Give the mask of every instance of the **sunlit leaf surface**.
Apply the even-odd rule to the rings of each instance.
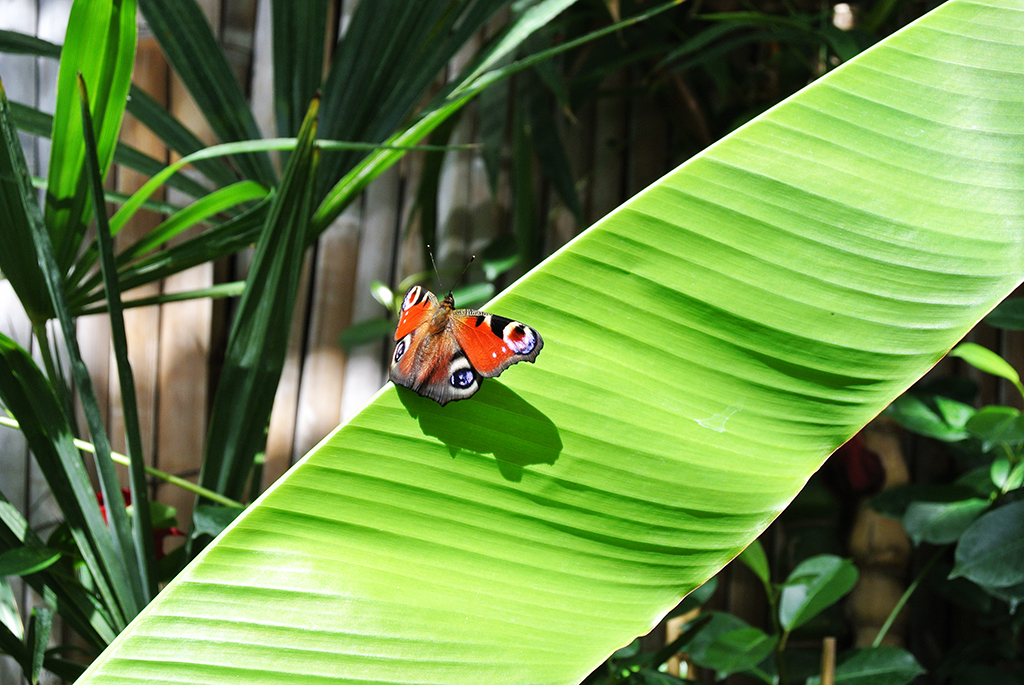
[[[535,365],[516,365],[472,398],[445,407],[392,387],[316,449],[177,579],[94,665],[86,682],[573,683],[641,632],[741,550],[776,516],[829,454],[926,370],[1021,280],[1024,159],[1024,14],[1010,5],[956,0],[833,73],[652,186],[538,268],[488,308],[536,327],[546,344]]]

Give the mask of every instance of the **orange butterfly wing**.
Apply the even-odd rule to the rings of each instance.
[[[474,368],[485,378],[497,376],[510,365],[523,361],[533,362],[543,347],[543,339],[533,328],[514,320],[474,310],[463,309],[453,312],[449,325],[459,346],[463,351]]]
[[[534,361],[543,345],[540,335],[533,329],[517,321],[469,309],[453,310],[454,302],[450,295],[440,304],[433,294],[416,285],[405,296],[395,336],[396,344],[389,376],[391,380],[443,405],[450,401],[468,398],[478,390],[482,379],[499,375],[505,368],[520,361]]]

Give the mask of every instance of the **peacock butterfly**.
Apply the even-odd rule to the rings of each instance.
[[[449,402],[469,398],[477,391],[483,378],[497,377],[505,368],[521,361],[533,362],[543,347],[543,339],[533,328],[514,320],[470,309],[455,309],[454,297],[450,291],[440,303],[432,292],[415,285],[405,294],[395,335],[396,345],[392,360],[390,380],[434,400],[443,406]]]

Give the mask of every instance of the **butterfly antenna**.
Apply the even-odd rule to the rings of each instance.
[[[436,276],[437,276],[441,293],[444,290],[443,286],[443,282],[441,281],[438,269],[437,269],[430,244],[427,244],[426,247]]]
[[[470,259],[467,263],[460,275],[458,280],[460,281],[468,270],[469,267],[475,259],[475,253]]]

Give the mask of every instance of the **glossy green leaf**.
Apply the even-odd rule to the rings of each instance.
[[[1024,583],[1024,536],[1020,535],[1024,527],[1024,501],[1017,501],[987,513],[976,520],[961,536],[955,552],[955,565],[949,577],[953,578],[962,576],[982,585],[1005,587]]]
[[[900,648],[888,646],[878,646],[869,648],[857,649],[843,657],[835,672],[835,683],[845,685],[905,685],[926,672],[910,652]],[[808,685],[819,685],[822,679],[818,677],[808,680]]]
[[[272,198],[228,341],[226,355],[211,413],[206,449],[199,484],[226,496],[241,500],[255,458],[266,446],[265,432],[284,360],[306,243],[307,228],[312,211],[312,198],[318,155],[315,145],[319,99],[313,99],[296,146],[290,158],[280,187]]]
[[[966,439],[971,435],[965,428],[967,422],[974,414],[976,410],[969,405],[938,395],[923,396],[913,393],[906,393],[897,398],[886,410],[886,415],[892,418],[899,424],[915,433],[949,442],[954,442]]]
[[[982,441],[983,449],[988,450],[993,446],[999,444],[1014,445],[1024,441],[1024,418],[1020,411],[1011,407],[996,405],[990,405],[978,410],[965,425],[967,431]]]
[[[1021,281],[1024,228],[1020,159],[1024,130],[1024,75],[1017,67],[1024,45],[1016,6],[954,0],[766,113],[641,193],[534,270],[486,308],[536,327],[546,342],[535,364],[517,364],[471,398],[442,407],[401,388],[386,387],[364,410],[324,441],[241,516],[147,608],[142,616],[92,667],[81,682],[315,682],[578,683],[609,654],[651,629],[665,613],[747,546],[788,504],[826,457],[936,363],[967,330]]]
[[[53,610],[45,606],[36,606],[32,611],[26,635],[26,642],[31,654],[30,666],[25,675],[32,685],[38,684],[53,623]]]
[[[950,356],[961,358],[982,371],[1007,379],[1016,386],[1023,395],[1024,389],[1021,385],[1019,375],[1013,367],[993,351],[974,343],[965,342],[960,344],[950,352]]]
[[[0,577],[15,575],[20,576],[31,574],[44,569],[56,562],[60,557],[60,552],[42,547],[32,547],[24,546],[0,553]]]
[[[858,572],[852,561],[832,555],[820,555],[801,562],[791,573],[781,588],[779,600],[779,623],[786,631],[790,631],[806,623],[840,599],[852,589],[858,579]]]
[[[328,0],[312,0],[296,3],[289,0],[273,0],[271,4],[274,69],[274,102],[275,119],[278,135],[282,137],[294,136],[298,133],[308,104],[320,87],[324,66],[324,52],[329,6]]]
[[[949,501],[917,500],[910,503],[902,520],[907,533],[915,543],[947,544],[956,541],[972,523],[991,506],[991,502],[985,499],[975,498],[968,498]]]
[[[154,557],[154,551],[145,468],[134,376],[128,357],[127,338],[114,253],[113,236],[106,212],[102,174],[96,139],[93,135],[93,123],[89,108],[90,101],[84,79],[79,75],[79,86],[83,136],[86,152],[83,170],[87,178],[95,215],[99,259],[110,322],[112,350],[116,368],[121,401],[129,466],[129,484],[131,500],[136,507],[131,523],[133,547],[125,547],[135,553],[134,559],[124,559],[126,564],[134,564],[130,578],[135,582],[140,608],[150,601],[157,591],[157,585],[151,561]],[[108,464],[98,469],[104,477],[112,474],[112,464]],[[107,500],[109,507],[119,506],[120,502]]]
[[[766,588],[769,588],[771,583],[770,570],[767,557],[763,547],[759,540],[755,540],[737,557],[758,577]]]
[[[136,45],[136,5],[134,0],[78,0],[72,4],[65,41],[61,54],[53,128],[45,211],[46,222],[54,243],[54,251],[58,266],[65,272],[79,251],[91,210],[84,168],[85,151],[79,100],[78,79],[80,73],[89,90],[101,176],[105,175],[111,163],[128,95]]]
[[[193,98],[221,142],[252,140],[261,138],[257,124],[238,83],[202,11],[195,0],[141,0],[139,7],[160,44],[164,54]],[[257,152],[237,157],[236,162],[247,178],[269,187],[276,184],[276,176],[267,153]]]
[[[37,260],[33,240],[33,223],[41,228],[43,221],[17,132],[13,124],[8,99],[0,81],[0,234],[3,240],[3,247],[0,251],[0,272],[10,283],[30,320],[38,324],[48,319],[52,310],[43,275]]]
[[[749,625],[739,618],[729,614],[714,612],[710,621],[686,646],[687,653],[697,664],[715,670],[718,680],[731,674],[748,670],[757,666],[770,654],[776,643],[776,637],[767,635],[762,631]]]

